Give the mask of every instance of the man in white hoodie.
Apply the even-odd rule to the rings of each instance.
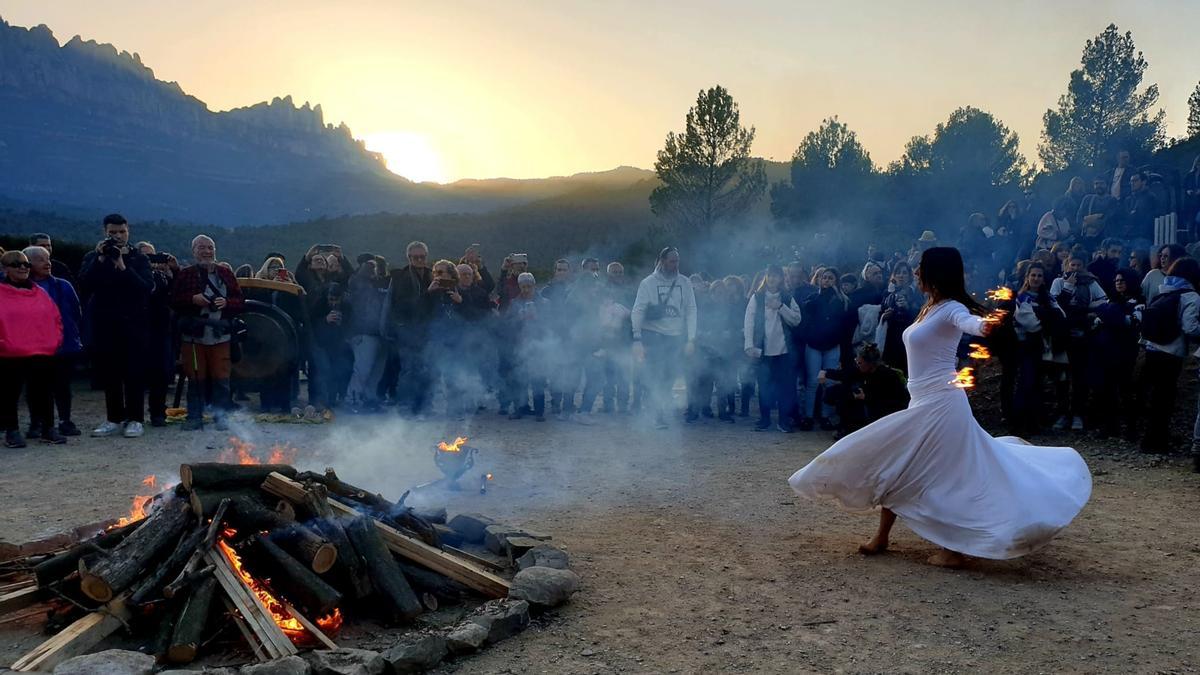
[[[679,273],[679,251],[673,247],[666,247],[658,255],[655,271],[640,282],[631,315],[635,360],[645,368],[644,381],[649,399],[656,415],[655,426],[660,429],[667,428],[666,411],[670,403],[672,386],[683,371],[684,358],[693,354],[697,328],[696,303],[693,288],[688,278]]]

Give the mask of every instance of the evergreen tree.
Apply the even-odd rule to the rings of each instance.
[[[771,187],[771,211],[777,219],[794,222],[819,214],[843,213],[851,198],[862,193],[876,172],[875,165],[853,131],[835,116],[822,121],[818,129],[808,133],[793,154],[790,169],[790,181],[777,183]]]
[[[1200,137],[1200,84],[1199,82],[1188,100],[1188,105],[1189,111],[1187,125],[1187,133],[1189,138],[1195,138]]]

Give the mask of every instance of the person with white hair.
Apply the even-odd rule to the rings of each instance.
[[[187,380],[187,418],[183,427],[186,431],[203,429],[204,393],[211,386],[215,423],[218,430],[227,430],[226,415],[233,406],[230,389],[232,324],[230,319],[244,308],[244,298],[233,271],[217,263],[215,242],[207,235],[199,235],[192,240],[191,248],[194,264],[181,270],[175,279],[172,291],[172,304],[179,317],[181,340],[180,360]]]
[[[28,246],[23,252],[31,265],[29,280],[46,292],[58,308],[62,325],[62,343],[53,358],[53,376],[51,384],[59,418],[57,433],[67,436],[77,436],[81,433],[72,420],[72,404],[71,381],[75,364],[82,352],[80,328],[82,317],[79,299],[71,283],[66,280],[53,275],[51,252],[40,246]],[[37,414],[41,412],[29,400],[30,423],[27,437],[49,437],[51,442],[57,442],[53,419],[38,419]]]
[[[508,391],[507,401],[511,401],[513,409],[508,419],[517,420],[531,413],[539,423],[545,421],[546,390],[548,385],[548,374],[545,368],[544,339],[548,330],[548,302],[538,295],[536,278],[532,273],[522,272],[515,278],[520,292],[506,307],[505,314],[508,342],[512,349],[510,366],[507,373]]]

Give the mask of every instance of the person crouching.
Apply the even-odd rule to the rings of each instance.
[[[181,339],[181,363],[187,380],[187,419],[183,427],[186,431],[203,429],[204,391],[211,385],[213,409],[217,430],[227,430],[225,417],[232,404],[230,385],[231,367],[230,344],[232,333],[230,318],[240,312],[245,303],[234,272],[217,264],[215,242],[204,234],[192,240],[192,255],[194,264],[181,270],[176,278],[172,294],[172,303],[179,316]]]

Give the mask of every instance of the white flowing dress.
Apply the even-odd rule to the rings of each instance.
[[[1080,512],[1091,494],[1091,474],[1082,457],[1071,448],[1033,446],[1016,437],[992,437],[976,423],[964,391],[954,386],[956,352],[962,333],[982,335],[982,319],[973,315],[960,303],[948,300],[931,309],[922,320],[909,326],[902,335],[908,353],[910,403],[907,409],[891,414],[841,439],[788,479],[797,494],[813,500],[832,499],[848,510],[861,511],[887,507],[920,536],[949,550],[982,558],[1010,560],[1042,548]]]

